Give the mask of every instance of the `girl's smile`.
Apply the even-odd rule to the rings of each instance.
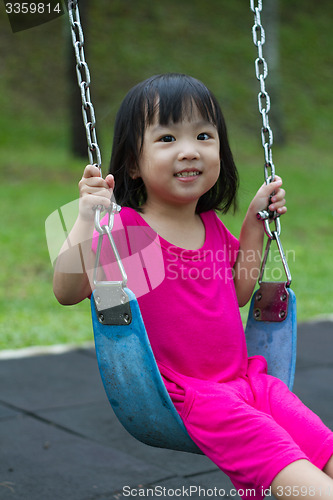
[[[185,169],[173,175],[176,177],[181,181],[189,182],[195,180],[195,177],[201,175],[201,171],[194,168],[192,169]]]

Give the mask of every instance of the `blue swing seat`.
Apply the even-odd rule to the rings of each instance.
[[[104,387],[110,403],[117,417],[128,432],[141,442],[153,446],[201,454],[203,453],[190,438],[185,427],[170,398],[158,369],[148,338],[136,297],[129,289],[123,288],[129,299],[129,305],[132,317],[130,324],[107,325],[100,322],[94,301],[95,290],[92,296],[91,307],[96,351],[99,368]],[[268,360],[269,373],[282,379],[291,390],[294,376],[296,353],[296,303],[294,293],[288,288],[289,302],[286,315],[282,321],[275,322],[257,321],[254,312],[255,294],[252,299],[246,331],[249,356],[261,354]]]
[[[140,441],[152,446],[196,453],[202,453],[189,436],[185,427],[168,394],[159,371],[151,348],[137,300],[133,292],[125,287],[124,292],[128,295],[132,318],[131,323],[124,325],[104,325],[99,321],[93,298],[94,292],[91,301],[92,318],[97,360],[104,387],[110,403],[118,419],[129,433]]]
[[[249,356],[260,355],[264,356],[268,365],[268,374],[272,375],[280,379],[292,390],[294,381],[296,362],[297,328],[296,299],[294,292],[288,287],[289,300],[287,313],[283,321],[257,321],[255,318],[255,305],[259,290],[252,297],[245,333],[248,352]]]

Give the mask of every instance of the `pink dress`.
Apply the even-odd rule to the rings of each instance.
[[[279,380],[266,374],[266,360],[260,356],[248,358],[244,334],[233,281],[233,269],[239,246],[238,240],[229,232],[212,210],[201,214],[206,233],[204,246],[197,250],[186,250],[171,244],[156,234],[136,211],[125,207],[115,219],[113,234],[128,277],[128,287],[136,294],[155,357],[167,389],[191,437],[207,456],[225,472],[243,498],[263,498],[265,490],[280,471],[295,460],[306,459],[323,469],[333,452],[333,433]],[[101,255],[101,262],[107,279],[116,280],[120,273],[104,237]],[[96,251],[97,237],[95,232],[92,248]]]

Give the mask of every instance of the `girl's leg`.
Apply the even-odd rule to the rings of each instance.
[[[273,495],[278,499],[287,500],[298,497],[304,500],[332,500],[333,496],[333,480],[325,473],[319,469],[310,462],[306,460],[298,460],[285,467],[274,479],[271,486]]]
[[[323,470],[330,478],[333,478],[333,454],[330,459],[327,463]]]

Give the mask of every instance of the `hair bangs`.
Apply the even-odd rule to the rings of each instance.
[[[145,90],[146,121],[146,125],[150,125],[157,120],[160,125],[166,125],[171,122],[178,123],[186,119],[191,118],[194,110],[199,112],[203,119],[217,126],[217,116],[215,102],[207,88],[199,81],[186,75],[172,74],[168,74],[166,78],[160,77],[155,79],[151,79]]]

